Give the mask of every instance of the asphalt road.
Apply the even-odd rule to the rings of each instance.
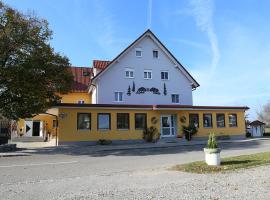
[[[204,159],[204,155],[202,151],[203,146],[197,145],[193,146],[162,148],[104,151],[96,152],[89,152],[86,147],[64,150],[56,150],[52,149],[44,150],[37,150],[30,154],[25,156],[5,157],[0,157],[0,199],[28,199],[117,199],[162,199],[163,193],[156,197],[153,191],[158,190],[167,184],[171,187],[176,184],[181,184],[188,178],[187,173],[175,172],[171,172],[167,169],[176,164],[184,163]],[[224,143],[220,145],[222,149],[222,157],[268,151],[270,150],[270,140],[265,141],[256,141],[241,143]],[[150,193],[144,188],[135,189],[145,184],[146,189],[148,186]],[[170,197],[165,194],[164,199],[174,199],[175,195]],[[200,181],[194,175],[195,180]],[[125,193],[123,189],[130,192]],[[169,191],[172,189],[163,189]],[[178,177],[176,181],[174,177]],[[176,191],[176,195],[180,191]],[[172,185],[169,183],[173,181]]]

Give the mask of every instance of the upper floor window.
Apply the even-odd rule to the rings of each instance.
[[[237,127],[237,115],[235,114],[229,114],[229,126],[232,127]]]
[[[144,79],[152,79],[152,70],[144,70]]]
[[[84,104],[85,103],[84,100],[80,100],[79,99],[78,104]]]
[[[168,71],[161,71],[161,80],[168,80],[169,78]]]
[[[115,95],[114,100],[117,102],[122,102],[123,100],[123,92],[116,92],[114,93]]]
[[[171,95],[172,99],[172,103],[179,103],[180,102],[179,98],[179,94],[173,94]]]
[[[134,70],[132,69],[125,69],[125,77],[128,78],[134,78]]]
[[[203,123],[204,127],[208,128],[212,128],[212,114],[203,114]]]
[[[216,119],[217,127],[220,128],[225,127],[225,115],[223,114],[216,114]]]
[[[136,47],[135,52],[136,57],[142,57],[142,49],[141,48],[137,48]]]
[[[159,56],[159,55],[158,52],[159,54],[158,50],[153,50],[153,58],[158,58]]]

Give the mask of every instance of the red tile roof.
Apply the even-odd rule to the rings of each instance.
[[[73,75],[74,78],[73,79],[72,91],[75,92],[87,92],[88,86],[90,85],[91,81],[91,77],[93,76],[93,72],[92,68],[88,67],[71,67],[71,71]]]
[[[93,60],[93,67],[98,69],[103,70],[111,63],[111,61],[99,60]]]

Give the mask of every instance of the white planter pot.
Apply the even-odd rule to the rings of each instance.
[[[204,148],[205,156],[205,163],[206,161],[207,165],[214,166],[219,166],[221,162],[220,155],[221,149],[217,148],[218,149],[212,149]]]

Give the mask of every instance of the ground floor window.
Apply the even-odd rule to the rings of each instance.
[[[144,129],[148,126],[146,125],[147,123],[147,115],[144,113],[136,113],[135,116],[135,129]]]
[[[89,129],[90,131],[91,127],[91,114],[89,113],[77,113],[77,129],[80,130],[87,130]]]
[[[129,113],[117,113],[117,129],[129,129]]]
[[[225,114],[217,114],[216,117],[217,127],[220,128],[225,127]]]
[[[212,126],[212,114],[203,114],[203,121],[204,127],[209,128],[213,127]]]
[[[111,127],[111,120],[110,113],[100,113],[99,112],[97,121],[98,125],[98,129],[104,129],[104,130],[112,128]]]
[[[229,114],[229,126],[232,127],[237,127],[237,115],[235,114]]]
[[[197,114],[189,114],[189,125],[192,126],[197,127],[198,129],[199,125],[199,115]]]

